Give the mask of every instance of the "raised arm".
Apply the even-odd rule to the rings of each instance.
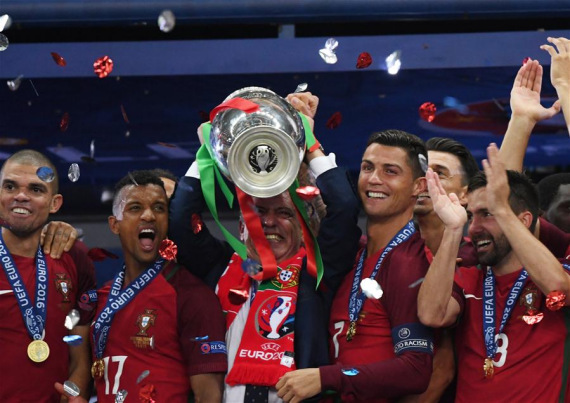
[[[437,175],[430,168],[426,173],[429,194],[433,203],[434,210],[443,222],[445,227],[440,247],[436,253],[419,291],[418,298],[418,315],[422,324],[433,327],[444,327],[455,323],[460,312],[460,305],[452,296],[453,283],[457,256],[463,232],[463,227],[467,220],[466,210],[461,206],[456,195],[452,193],[448,196],[441,184]]]
[[[337,288],[347,272],[351,270],[354,258],[357,252],[361,231],[358,225],[359,201],[353,189],[347,173],[336,165],[334,154],[326,156],[322,149],[316,149],[305,154],[305,160],[309,165],[312,172],[316,177],[316,185],[320,190],[323,201],[326,206],[326,214],[321,223],[317,240],[322,254],[324,269],[323,282],[332,293]],[[307,116],[312,124],[319,102],[319,98],[309,92],[289,94],[286,99],[300,112]]]
[[[483,160],[483,166],[487,179],[487,205],[507,239],[519,261],[528,272],[533,281],[545,295],[555,290],[561,291],[567,295],[570,293],[570,276],[565,272],[557,258],[530,232],[528,228],[532,215],[528,212],[516,215],[510,206],[508,201],[510,189],[508,183],[506,171],[498,154],[498,150],[495,144],[491,144],[487,149],[488,159]]]
[[[511,170],[522,171],[524,158],[531,133],[537,123],[553,116],[560,111],[560,104],[557,100],[550,108],[543,107],[540,102],[540,97],[543,73],[543,69],[537,60],[528,60],[519,70],[516,76],[511,92],[510,106],[512,112],[508,127],[503,139],[500,151],[501,157],[504,162],[506,167]]]
[[[551,57],[551,68],[550,72],[551,82],[556,90],[570,135],[570,40],[562,37],[556,38],[548,37],[547,40],[555,46],[543,45],[540,48],[548,52]]]

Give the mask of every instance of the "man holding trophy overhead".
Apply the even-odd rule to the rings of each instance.
[[[204,143],[188,172],[181,180],[171,202],[170,238],[179,246],[179,261],[216,288],[216,292],[226,314],[229,368],[225,389],[224,401],[280,401],[274,386],[284,374],[296,369],[328,364],[327,323],[332,296],[351,265],[357,249],[361,230],[357,227],[358,202],[346,174],[336,166],[333,154],[326,157],[313,135],[310,122],[319,99],[309,93],[295,94],[287,98],[309,117],[300,114],[284,99],[264,88],[250,87],[236,91],[210,113],[211,124],[201,126]],[[219,171],[235,184],[242,218],[240,224],[241,243],[222,227],[226,242],[214,238],[200,219],[205,203],[218,223],[215,195],[216,181],[231,206],[234,197]],[[297,177],[302,161],[307,163],[318,187],[308,186],[299,187]],[[326,214],[317,231],[318,213],[319,190],[326,207]]]

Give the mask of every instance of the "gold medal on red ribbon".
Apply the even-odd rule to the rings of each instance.
[[[349,327],[347,331],[346,338],[349,343],[353,338],[356,333],[356,321],[351,321]]]
[[[483,369],[484,371],[484,375],[486,379],[490,379],[493,377],[494,373],[494,366],[493,361],[491,358],[487,357],[486,359],[485,357]]]
[[[34,362],[44,362],[49,357],[50,351],[48,344],[42,340],[34,340],[28,345],[27,352],[29,358]]]
[[[105,368],[105,364],[103,360],[104,359],[98,359],[93,362],[91,369],[91,373],[93,378],[96,379],[102,378],[104,374]]]

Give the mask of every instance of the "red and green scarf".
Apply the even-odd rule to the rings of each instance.
[[[304,248],[300,248],[297,254],[288,260],[280,262],[275,276],[262,281],[253,297],[241,341],[231,370],[225,380],[229,385],[248,384],[273,387],[284,374],[296,369],[294,358],[294,323],[296,308],[299,278],[306,252]],[[242,270],[242,260],[239,255],[234,254],[225,272],[219,280],[217,293],[226,316],[228,330],[243,304],[232,303],[229,297],[230,290],[238,287],[250,290],[251,278]]]

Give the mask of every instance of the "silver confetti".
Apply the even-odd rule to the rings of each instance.
[[[392,75],[396,75],[399,71],[401,66],[401,52],[400,50],[396,50],[388,56],[385,60],[386,65],[388,73]]]
[[[422,154],[418,154],[419,163],[421,168],[424,173],[427,172],[428,166],[428,164],[426,156]]]
[[[115,396],[115,403],[123,403],[125,400],[128,394],[128,391],[123,389],[123,390],[118,391],[116,395]]]
[[[144,370],[138,377],[136,383],[139,384],[150,374],[150,371],[148,370]]]
[[[48,183],[52,182],[55,178],[55,173],[50,167],[44,166],[37,169],[36,174],[38,178],[47,183]]]
[[[78,164],[76,163],[72,163],[69,168],[68,171],[68,177],[71,182],[76,182],[79,180],[80,176],[80,169]]]
[[[8,39],[5,35],[0,33],[0,51],[4,51],[8,48],[9,44],[9,40]]]
[[[174,13],[170,10],[163,10],[159,16],[158,19],[158,25],[161,31],[167,33],[171,31],[175,27],[176,19]]]
[[[22,80],[24,76],[23,75],[19,75],[18,77],[13,80],[9,80],[6,82],[8,87],[11,91],[16,91],[20,87]]]
[[[338,42],[337,40],[333,38],[328,38],[325,44],[325,48],[334,51],[338,46]]]
[[[79,335],[68,335],[63,337],[63,341],[68,344],[72,346],[76,346],[80,345],[83,341],[82,337]]]
[[[338,42],[335,38],[330,38],[325,42],[325,47],[319,50],[319,54],[322,59],[328,64],[335,64],[338,60],[336,55],[335,50],[338,46]]]
[[[11,18],[8,14],[3,14],[5,15],[0,16],[0,32],[2,32],[5,30],[9,29],[12,23],[12,19]]]
[[[306,83],[300,83],[297,87],[295,91],[293,92],[298,93],[303,92],[307,90],[308,86],[308,84]]]
[[[90,158],[93,159],[94,159],[95,151],[95,140],[92,140],[90,144]]]
[[[329,49],[324,48],[319,50],[319,54],[322,59],[328,64],[335,64],[338,60],[335,52]]]
[[[414,288],[419,285],[424,281],[424,277],[421,278],[415,281],[408,286],[408,288]]]
[[[360,287],[367,298],[379,299],[383,296],[383,291],[381,287],[377,281],[371,278],[366,278],[361,281]]]
[[[73,382],[68,380],[66,380],[63,385],[64,391],[66,393],[70,396],[74,397],[79,396],[80,392],[80,390],[78,386]]]
[[[80,319],[80,314],[78,310],[74,309],[72,309],[67,315],[65,319],[65,327],[70,330],[71,330],[76,326]]]
[[[347,369],[342,369],[342,373],[345,375],[350,376],[354,376],[358,374],[360,372],[356,369],[354,368],[351,368]]]

